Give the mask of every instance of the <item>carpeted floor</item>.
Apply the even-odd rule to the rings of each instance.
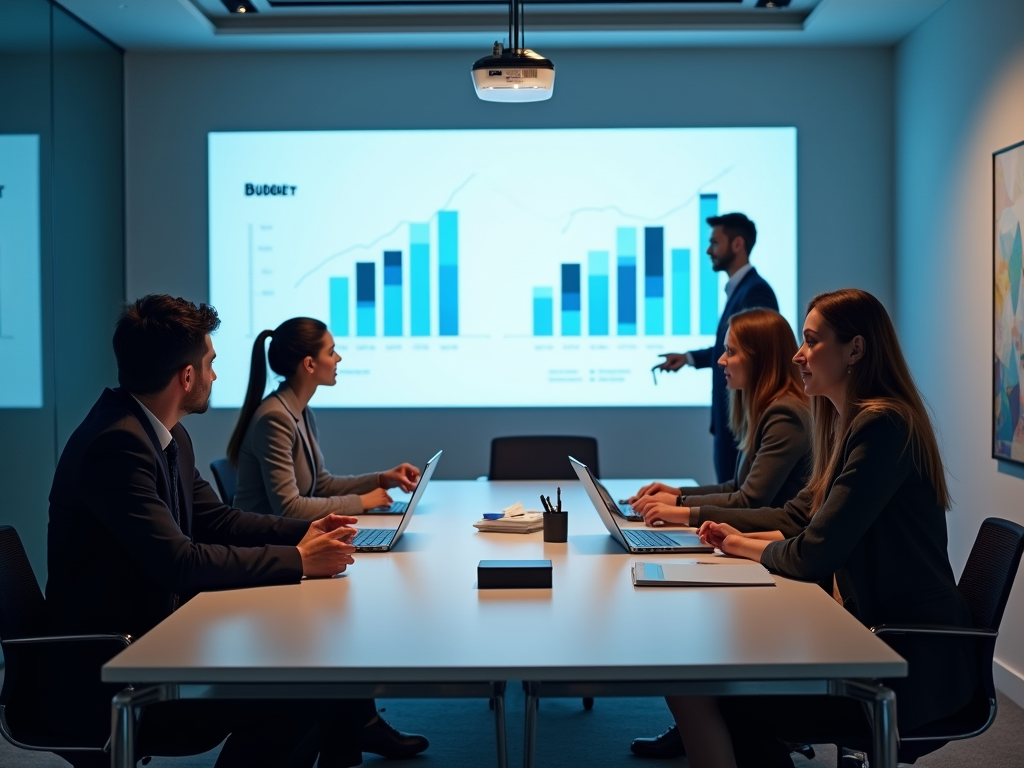
[[[588,768],[654,768],[658,766],[684,765],[683,761],[645,761],[631,756],[628,746],[633,736],[658,734],[671,721],[663,700],[647,699],[598,699],[592,712],[584,711],[579,699],[542,699],[539,715],[537,765],[541,767],[584,766]],[[372,755],[363,764],[369,768],[485,768],[496,765],[493,717],[485,700],[381,700],[377,704],[386,708],[386,717],[399,728],[428,735],[432,743],[427,753],[409,761],[387,761]],[[976,739],[953,743],[917,762],[923,768],[1024,768],[1024,710],[1001,695],[999,714],[991,730]],[[511,683],[508,698],[509,767],[522,765],[522,725],[523,699],[519,686]],[[4,768],[66,768],[67,764],[51,754],[20,751],[0,739],[0,765]],[[154,768],[213,768],[217,750],[190,758],[156,758],[149,764]],[[834,768],[835,752],[829,747],[821,747],[814,761],[797,760],[797,768]]]

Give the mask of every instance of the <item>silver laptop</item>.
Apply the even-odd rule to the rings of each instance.
[[[570,456],[569,460],[605,526],[614,540],[630,553],[709,553],[715,551],[712,546],[701,543],[697,535],[690,533],[668,533],[646,529],[621,529],[618,525],[616,517],[619,513],[615,503],[609,495],[601,493],[598,487],[599,483],[586,465]]]
[[[404,532],[410,521],[417,505],[422,497],[424,492],[443,451],[438,451],[427,463],[422,473],[419,481],[406,507],[399,525],[396,529],[381,529],[369,528],[360,530],[352,541],[357,551],[365,552],[370,551],[390,551],[398,541]]]

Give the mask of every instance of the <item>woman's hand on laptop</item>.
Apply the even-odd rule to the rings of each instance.
[[[635,502],[631,502],[632,509],[643,515],[649,510],[659,505],[668,505],[675,506],[678,494],[666,492],[660,492],[650,495],[642,496]]]
[[[654,495],[660,493],[669,493],[677,497],[681,492],[679,488],[675,488],[660,482],[652,482],[642,487],[635,495],[628,499],[628,504],[633,505],[642,497]]]
[[[378,488],[360,496],[363,511],[385,506],[390,507],[393,501],[390,495],[382,488]]]
[[[403,463],[390,470],[378,474],[378,484],[381,489],[388,489],[398,487],[404,492],[409,493],[414,490],[419,480],[421,474],[417,467],[408,463]]]
[[[643,513],[646,526],[663,525],[667,523],[688,526],[689,522],[690,511],[689,507],[678,507],[673,504],[661,503],[656,503],[651,506]]]

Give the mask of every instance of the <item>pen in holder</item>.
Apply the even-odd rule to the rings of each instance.
[[[560,512],[543,512],[543,541],[550,543],[563,543],[567,542],[567,522],[568,514],[564,511]]]

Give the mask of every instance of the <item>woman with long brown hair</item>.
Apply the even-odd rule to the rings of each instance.
[[[420,477],[416,467],[404,463],[388,471],[352,476],[332,475],[325,469],[315,417],[308,403],[319,386],[333,386],[337,380],[336,366],[341,359],[335,349],[334,338],[322,321],[300,317],[287,320],[273,330],[262,331],[254,342],[247,394],[227,450],[227,457],[239,470],[234,506],[247,511],[313,520],[331,513],[354,515],[392,503],[387,489],[397,487],[410,492]],[[285,379],[281,385],[264,398],[268,362],[272,371]],[[265,352],[267,338],[271,342]]]
[[[891,322],[881,302],[864,291],[848,289],[818,295],[810,303],[803,331],[803,344],[795,358],[814,412],[814,467],[808,488],[782,509],[701,511],[730,521],[704,523],[700,537],[732,555],[754,559],[781,576],[822,582],[865,626],[922,624],[973,627],[969,610],[958,591],[948,557],[945,512],[950,503],[939,448],[928,414],[914,383]],[[788,750],[779,739],[800,742],[807,737],[869,729],[860,704],[843,699],[792,697],[761,699],[755,697],[720,700],[669,699],[693,766],[791,766]],[[971,640],[952,637],[900,647],[910,672],[906,679],[883,681],[896,692],[899,725],[903,733],[959,711],[970,701],[980,679]],[[717,711],[728,728],[725,732],[712,726]]]
[[[663,483],[652,483],[643,487],[628,502],[643,515],[648,525],[661,524],[697,525],[702,505],[742,508],[784,505],[806,486],[811,466],[811,415],[796,366],[791,362],[798,348],[791,327],[779,313],[768,309],[753,309],[740,312],[731,317],[725,339],[725,350],[718,363],[724,370],[729,396],[730,426],[737,439],[740,451],[733,480],[720,484],[677,488]]]

